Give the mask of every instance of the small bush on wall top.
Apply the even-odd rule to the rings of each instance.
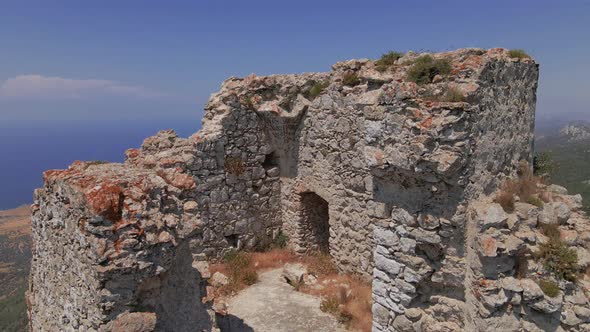
[[[396,61],[404,55],[403,53],[392,51],[382,55],[381,58],[375,61],[375,69],[380,72],[384,72],[385,71],[395,64],[395,60]]]
[[[312,99],[318,96],[329,86],[330,82],[328,80],[324,81],[316,82],[309,91],[309,95]]]
[[[360,84],[360,80],[357,74],[353,72],[349,72],[344,74],[342,80],[343,85],[348,86],[355,86],[359,84]]]
[[[508,55],[512,58],[525,59],[531,58],[530,57],[524,50],[520,49],[513,49],[508,51]]]
[[[440,75],[444,76],[449,74],[451,71],[451,62],[447,59],[435,59],[429,55],[422,55],[415,60],[413,64],[409,69],[407,73],[407,79],[420,85],[425,84],[431,83],[436,75]]]

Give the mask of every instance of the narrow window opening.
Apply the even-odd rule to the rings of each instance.
[[[225,236],[226,241],[227,241],[229,246],[236,248],[238,247],[238,235],[236,234],[230,234],[232,235]]]
[[[272,152],[266,155],[264,161],[262,165],[266,170],[268,170],[272,168],[280,166],[279,165],[279,158],[275,151]]]

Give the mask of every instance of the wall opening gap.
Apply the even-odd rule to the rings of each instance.
[[[301,193],[301,232],[302,237],[312,251],[319,251],[325,253],[329,253],[329,240],[330,236],[329,227],[329,206],[328,202],[314,192]]]
[[[236,248],[238,247],[238,234],[233,234],[225,236],[225,238],[229,246]]]
[[[280,166],[279,165],[279,158],[276,152],[274,152],[274,151],[270,153],[265,155],[265,158],[262,165],[264,169],[268,170],[272,168]]]

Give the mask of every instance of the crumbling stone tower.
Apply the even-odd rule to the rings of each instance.
[[[46,171],[44,187],[36,191],[33,213],[34,255],[28,296],[32,330],[65,330],[102,331],[116,329],[132,319],[160,330],[189,331],[212,328],[213,320],[201,302],[203,278],[207,278],[206,261],[220,257],[231,248],[250,250],[266,247],[281,231],[290,237],[290,247],[300,254],[312,250],[327,251],[341,270],[373,278],[375,331],[390,330],[391,318],[414,307],[428,306],[425,299],[435,297],[464,302],[468,275],[466,211],[470,200],[492,192],[504,177],[513,175],[520,160],[531,160],[538,67],[531,59],[511,59],[505,49],[465,49],[431,55],[448,61],[450,73],[429,77],[426,85],[408,81],[408,72],[420,55],[409,53],[384,70],[368,59],[336,63],[330,72],[227,79],[207,104],[202,129],[186,140],[167,130],[145,140],[141,148],[128,150],[125,164],[74,163],[68,170]]]

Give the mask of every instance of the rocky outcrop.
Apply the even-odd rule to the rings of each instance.
[[[582,141],[590,139],[590,123],[582,121],[569,124],[560,129],[560,135],[565,138],[569,141]]]
[[[480,325],[471,309],[468,283],[479,278],[479,270],[470,264],[478,257],[472,243],[480,231],[505,227],[512,221],[496,205],[486,209],[483,226],[471,227],[470,202],[493,192],[505,177],[514,175],[520,160],[531,160],[535,101],[538,68],[532,59],[511,59],[505,49],[466,49],[431,55],[433,59],[445,59],[449,74],[430,76],[431,83],[418,85],[407,78],[421,54],[408,53],[385,70],[369,60],[352,60],[335,64],[330,72],[227,79],[207,103],[202,130],[186,139],[166,130],[145,140],[141,148],[128,150],[125,164],[75,163],[67,170],[45,172],[45,186],[36,191],[33,208],[34,254],[29,295],[32,330],[112,330],[131,315],[140,313],[145,326],[160,330],[189,331],[216,328],[209,304],[202,302],[204,280],[210,277],[206,261],[218,259],[231,249],[255,250],[267,247],[277,236],[288,235],[290,248],[301,254],[315,249],[329,253],[339,270],[373,278],[374,331],[407,330],[423,325],[425,331],[462,329]],[[487,255],[499,250],[496,234],[485,234],[489,239],[482,247]],[[562,221],[567,215],[557,204],[547,215]]]
[[[490,219],[489,211],[499,206],[485,197],[471,204],[468,223],[476,230],[467,250],[473,252],[473,260],[468,262],[470,273],[465,285],[469,285],[467,299],[470,323],[481,331],[495,331],[500,329],[508,331],[585,331],[590,329],[589,321],[584,314],[590,310],[588,299],[589,280],[585,273],[590,263],[590,237],[590,221],[582,210],[582,199],[580,195],[569,196],[565,188],[553,185],[547,187],[540,185],[546,202],[535,205],[523,202],[516,202],[514,212],[501,214],[501,222],[489,227],[481,227],[482,223]],[[565,273],[571,269],[573,273]]]

